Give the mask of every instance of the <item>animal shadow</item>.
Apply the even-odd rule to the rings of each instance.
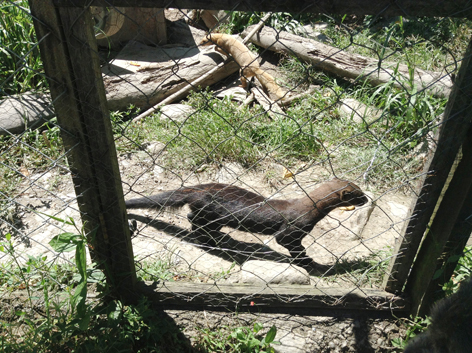
[[[202,241],[194,232],[168,223],[160,220],[145,216],[134,214],[128,214],[129,218],[135,220],[180,239],[188,243],[193,244],[204,250],[210,254],[221,258],[227,261],[241,265],[250,260],[262,260],[271,261],[279,263],[294,263],[293,258],[284,254],[278,252],[263,244],[257,243],[252,243],[236,240],[226,233],[218,231],[212,233],[213,240],[211,245]],[[363,264],[363,260],[357,260],[353,261],[343,261],[343,267],[336,263],[331,265],[318,264],[314,260],[312,265],[292,264],[297,266],[302,267],[311,275],[321,277],[350,272],[353,268],[357,268]],[[138,235],[134,232],[133,237]]]

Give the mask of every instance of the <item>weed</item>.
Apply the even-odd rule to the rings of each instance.
[[[472,247],[465,247],[463,254],[460,258],[458,263],[455,269],[454,274],[450,280],[443,286],[443,291],[444,289],[446,296],[456,292],[459,288],[459,284],[465,279],[472,277]],[[453,261],[457,259],[453,257],[448,261]]]
[[[172,280],[175,274],[172,270],[173,266],[170,261],[160,260],[154,260],[150,261],[140,261],[137,265],[137,277],[139,281],[167,281]]]
[[[229,19],[228,24],[223,25],[222,29],[232,33],[240,33],[249,26],[253,24],[257,24],[264,17],[265,13],[257,12],[252,12],[230,11],[228,14]],[[299,18],[290,13],[282,12],[272,13],[270,17],[265,24],[278,30],[291,31],[296,31],[301,25]]]
[[[392,345],[397,348],[404,349],[406,346],[409,340],[413,338],[424,331],[431,322],[429,317],[422,318],[420,317],[416,317],[414,318],[410,317],[410,319],[404,319],[407,327],[405,338],[400,337],[392,339]]]
[[[246,167],[250,167],[256,164],[263,158],[269,155],[277,158],[296,159],[304,160],[313,158],[319,149],[319,144],[313,134],[313,127],[309,118],[281,117],[271,121],[259,107],[241,109],[227,98],[222,101],[212,97],[211,92],[207,91],[193,94],[189,97],[189,104],[197,110],[182,122],[162,118],[158,115],[147,119],[141,126],[149,140],[157,140],[166,144],[166,157],[164,161],[166,166],[175,170],[187,167],[194,168],[207,163],[223,163],[227,161],[235,161]]]
[[[275,351],[271,344],[279,344],[279,342],[274,341],[277,331],[275,326],[271,327],[265,336],[259,333],[264,328],[261,324],[256,322],[252,327],[240,326],[242,327],[233,328],[225,327],[219,330],[201,329],[198,338],[197,348],[205,351],[209,351],[217,353],[234,353],[238,352],[245,353],[272,352],[276,352]]]
[[[116,300],[95,303],[88,300],[88,284],[98,282],[105,288],[104,275],[93,268],[86,268],[85,247],[86,240],[82,228],[78,228],[72,218],[65,220],[49,216],[54,219],[76,228],[78,233],[61,233],[51,240],[50,245],[58,252],[75,251],[75,266],[67,265],[50,265],[46,256],[35,258],[31,257],[23,264],[21,255],[17,254],[9,233],[0,245],[0,252],[10,256],[11,261],[7,262],[3,256],[0,271],[0,292],[4,294],[8,291],[27,291],[29,310],[21,303],[8,311],[6,305],[0,309],[2,316],[0,323],[0,351],[5,352],[89,352],[96,351],[115,352],[119,351],[148,352],[179,352],[189,350],[188,344],[182,340],[177,329],[157,312],[145,298],[139,300],[136,305],[127,306]],[[42,299],[41,311],[37,304]]]

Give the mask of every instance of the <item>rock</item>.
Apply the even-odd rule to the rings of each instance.
[[[147,144],[146,149],[149,153],[153,155],[158,154],[164,149],[166,145],[163,143],[158,141],[154,141]]]
[[[244,102],[247,96],[247,93],[245,89],[239,86],[233,86],[235,87],[231,87],[223,89],[217,92],[216,93],[216,97],[221,99],[227,97],[232,100],[239,102]]]
[[[167,119],[174,120],[172,121],[182,122],[195,112],[194,108],[188,105],[180,104],[169,104],[171,105],[167,105],[163,106],[160,110],[161,112],[161,118],[162,120]]]
[[[306,337],[301,337],[293,332],[279,329],[276,336],[275,340],[280,342],[280,344],[273,344],[271,345],[277,353],[306,353]]]
[[[305,269],[286,263],[278,263],[270,261],[252,260],[242,264],[239,280],[240,283],[245,283],[258,284],[262,283],[281,284],[310,284],[310,277]]]
[[[296,29],[296,34],[300,34],[312,39],[322,42],[326,42],[330,41],[328,37],[324,34],[319,31],[327,28],[327,24],[325,23],[319,23],[321,24],[310,25],[306,25],[300,28],[300,27]]]
[[[354,122],[359,123],[365,122],[366,123],[370,123],[377,119],[382,115],[382,111],[374,107],[370,107],[354,99],[344,99],[340,101],[339,112],[342,117],[350,117]]]
[[[391,214],[399,218],[400,219],[405,219],[408,213],[409,208],[407,206],[391,201],[390,201],[386,203],[390,206]]]

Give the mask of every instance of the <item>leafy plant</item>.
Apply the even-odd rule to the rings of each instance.
[[[137,265],[137,277],[139,281],[158,281],[160,280],[165,281],[172,280],[175,274],[172,271],[172,265],[170,261],[160,260],[154,260],[150,261],[140,261]]]
[[[271,352],[275,352],[275,351],[271,344],[279,344],[279,342],[274,341],[277,330],[275,326],[271,327],[265,336],[261,335],[260,332],[263,328],[261,324],[256,322],[252,327],[241,326],[233,329],[226,327],[220,330],[200,329],[200,333],[198,346],[206,351],[218,353],[228,352],[229,353],[248,353]]]
[[[238,352],[250,353],[269,352],[276,352],[270,345],[271,343],[275,343],[274,341],[276,334],[276,327],[272,326],[267,333],[265,337],[258,334],[262,329],[264,327],[259,323],[254,323],[252,329],[248,327],[239,327],[229,335],[234,343],[230,343],[233,349]]]
[[[78,232],[76,234],[68,232],[66,233],[62,233],[53,237],[49,244],[55,251],[61,253],[75,250],[75,262],[80,278],[71,299],[71,307],[73,311],[76,311],[76,316],[69,324],[73,326],[77,325],[82,330],[86,329],[90,321],[90,314],[86,311],[87,284],[86,245],[87,241],[85,236],[83,227],[79,229],[73,218],[69,216],[69,220],[64,220],[60,218],[48,215],[47,216],[68,225],[75,227]]]
[[[397,348],[404,349],[406,346],[409,340],[413,338],[417,335],[423,332],[431,322],[429,317],[422,318],[418,317],[413,318],[411,316],[409,320],[405,319],[407,330],[404,338],[400,337],[392,339],[392,345]]]
[[[12,261],[6,263],[4,256],[0,269],[0,291],[5,294],[5,288],[27,291],[30,309],[23,308],[23,302],[13,311],[6,311],[4,306],[0,310],[1,315],[0,326],[0,350],[5,353],[16,352],[89,352],[97,351],[112,352],[179,352],[189,350],[188,344],[180,337],[178,329],[156,311],[145,298],[139,299],[136,304],[128,306],[117,300],[95,301],[87,300],[87,284],[98,281],[104,287],[104,276],[99,277],[94,269],[86,268],[85,253],[86,240],[82,230],[71,217],[66,220],[56,217],[48,216],[53,219],[76,228],[77,232],[69,232],[58,234],[49,242],[56,252],[64,252],[75,251],[75,266],[66,266],[63,272],[60,266],[50,266],[45,256],[38,258],[29,258],[26,263],[21,262],[21,255],[16,254],[15,247],[10,234],[5,235],[5,239],[0,245],[0,251],[11,256]],[[43,304],[40,311],[36,306],[36,302],[42,292]],[[50,281],[59,283],[65,282],[67,286],[51,287]]]
[[[456,292],[458,290],[460,282],[464,281],[463,280],[472,276],[472,247],[465,247],[463,254],[460,258],[456,267],[454,271],[454,274],[450,280],[443,286],[443,291],[444,289],[446,296]],[[450,260],[449,258],[448,261],[453,261],[458,259],[453,256]]]

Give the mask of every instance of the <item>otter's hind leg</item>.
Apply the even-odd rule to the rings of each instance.
[[[206,244],[211,246],[216,247],[222,237],[222,233],[220,232],[222,225],[214,221],[207,219],[204,215],[202,218],[201,211],[192,212],[187,215],[187,217],[191,224],[192,228],[192,233],[196,239],[199,243]]]
[[[290,254],[293,259],[293,263],[302,267],[315,265],[315,263],[312,258],[308,256],[305,249],[302,244],[302,240],[305,233],[300,231],[291,231],[287,229],[276,235],[276,241],[288,250],[289,250]]]

